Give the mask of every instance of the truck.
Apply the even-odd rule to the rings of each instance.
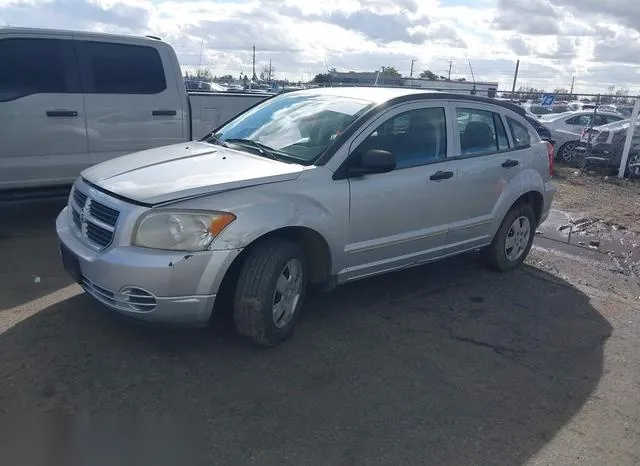
[[[155,37],[136,37],[99,33],[41,29],[5,27],[0,29],[0,182],[0,195],[70,186],[82,171],[90,166],[129,153],[198,139],[236,115],[269,97],[269,93],[209,92],[188,92],[178,59],[171,45]]]

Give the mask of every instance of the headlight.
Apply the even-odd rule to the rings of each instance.
[[[224,230],[236,217],[232,214],[224,212],[151,211],[140,220],[134,233],[133,244],[136,246],[154,249],[184,251],[199,251],[206,250],[218,234]]]

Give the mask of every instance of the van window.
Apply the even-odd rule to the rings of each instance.
[[[78,45],[79,57],[83,72],[83,84],[87,93],[106,94],[156,94],[166,90],[166,82],[164,70],[160,56],[154,47],[86,41],[79,41]]]
[[[462,155],[486,154],[509,148],[508,142],[503,124],[499,114],[492,112],[483,110],[463,108],[457,108],[456,113],[461,146]]]
[[[381,124],[362,142],[357,151],[362,153],[372,149],[379,149],[391,152],[396,158],[396,168],[400,169],[418,166],[442,160],[446,157],[447,146],[445,109],[441,107],[415,109],[395,115]]]
[[[511,118],[507,117],[507,119],[512,135],[514,142],[514,148],[522,148],[529,147],[531,143],[531,137],[528,130],[525,126]]]
[[[72,40],[66,40],[19,38],[0,39],[0,101],[9,101],[35,94],[70,93],[80,93],[79,74],[76,64]]]

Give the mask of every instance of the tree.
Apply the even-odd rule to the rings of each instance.
[[[320,73],[316,75],[315,76],[312,80],[313,83],[320,84],[327,83],[331,82],[331,75],[328,73]]]
[[[202,81],[208,81],[206,82],[212,81],[214,77],[211,71],[207,68],[201,68],[203,69],[198,69],[195,73],[195,78]]]
[[[390,66],[383,66],[381,69],[381,74],[387,76],[400,77],[401,75],[398,70],[394,67]]]
[[[435,81],[438,80],[438,76],[433,72],[430,70],[425,70],[421,72],[420,77],[421,78],[426,79],[431,81]]]

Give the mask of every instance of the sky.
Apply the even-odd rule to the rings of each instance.
[[[575,75],[575,92],[591,93],[606,92],[610,85],[640,94],[640,1],[620,0],[321,0],[125,0],[0,0],[0,26],[42,27],[159,36],[173,46],[183,67],[193,70],[199,66],[208,68],[216,75],[251,73],[251,47],[256,44],[257,73],[271,60],[276,79],[306,80],[334,66],[338,71],[372,71],[383,66],[392,66],[408,76],[413,59],[415,76],[427,68],[446,77],[451,63],[451,77],[471,79],[471,68],[477,81],[499,81],[501,91],[511,89],[516,60],[520,60],[518,85],[547,89],[569,88]]]

